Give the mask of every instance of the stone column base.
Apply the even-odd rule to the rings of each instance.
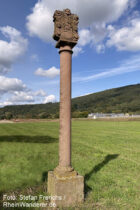
[[[56,204],[56,206],[63,207],[75,206],[75,205],[84,201],[84,177],[79,175],[77,175],[77,173],[73,171],[74,172],[69,172],[69,176],[68,174],[62,176],[56,175],[58,174],[54,171],[49,171],[48,174],[48,192],[51,196],[51,202]]]

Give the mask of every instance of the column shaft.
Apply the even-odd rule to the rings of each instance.
[[[63,46],[65,47],[60,47],[60,52],[59,50],[60,56],[60,127],[59,146],[59,167],[70,167],[71,165],[71,71],[72,55],[72,51],[70,46]]]

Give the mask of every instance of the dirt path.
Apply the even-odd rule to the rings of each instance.
[[[15,123],[13,121],[9,120],[0,120],[0,123]]]

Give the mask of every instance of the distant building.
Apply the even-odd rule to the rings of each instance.
[[[117,118],[122,117],[129,117],[129,116],[128,112],[127,114],[121,113],[90,113],[89,115],[88,113],[88,118],[94,119],[101,118],[116,118],[119,117]]]

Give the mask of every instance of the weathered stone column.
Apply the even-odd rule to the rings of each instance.
[[[78,203],[83,201],[84,197],[84,178],[77,173],[71,166],[71,76],[72,54],[72,49],[76,44],[79,39],[77,25],[78,27],[78,16],[70,13],[72,12],[68,9],[64,9],[66,10],[60,11],[56,10],[54,14],[54,20],[55,26],[54,33],[53,37],[57,42],[56,48],[59,48],[60,58],[60,124],[59,147],[59,163],[57,167],[52,171],[48,172],[48,193],[54,196],[60,196],[61,199],[53,201],[58,206],[72,206]]]
[[[63,47],[60,47],[60,52],[59,50],[60,56],[60,128],[59,147],[59,167],[62,169],[66,170],[70,170],[71,168],[71,72],[72,54],[72,50],[70,46],[67,45]]]

